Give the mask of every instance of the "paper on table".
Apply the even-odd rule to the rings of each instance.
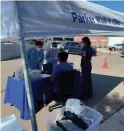
[[[76,69],[76,71],[80,71],[81,73],[81,69]]]
[[[50,75],[46,74],[42,74],[41,77],[43,78],[50,77]]]
[[[36,78],[40,77],[41,73],[41,71],[39,70],[30,70],[31,79],[32,78]]]

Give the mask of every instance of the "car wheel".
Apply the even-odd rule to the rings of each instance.
[[[60,52],[64,51],[61,47],[59,50]]]
[[[83,54],[82,53],[82,51],[77,54],[79,55]]]
[[[67,49],[65,49],[65,52],[69,53],[69,50]]]
[[[115,48],[112,48],[112,51],[115,51]]]

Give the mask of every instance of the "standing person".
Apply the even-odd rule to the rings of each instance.
[[[57,43],[55,42],[52,43],[52,48],[49,49],[46,53],[46,58],[45,56],[47,63],[52,63],[53,65],[57,63],[57,58],[59,51],[57,48]]]
[[[89,38],[88,37],[84,37],[83,39],[82,37],[82,42],[83,46],[82,53],[81,58],[82,56],[81,61],[81,66],[82,74],[83,90],[83,96],[82,96],[84,100],[89,100],[87,99],[92,98],[93,94],[92,80],[91,75],[92,66],[91,62],[93,51],[92,47],[91,46],[91,42]]]
[[[40,70],[42,67],[42,65],[44,61],[44,52],[42,48],[43,46],[43,42],[39,41],[36,41],[35,43],[35,47],[33,47],[30,49],[29,49],[27,53],[28,59],[29,68],[32,69],[36,69]]]

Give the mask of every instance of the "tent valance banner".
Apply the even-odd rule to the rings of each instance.
[[[63,1],[65,2],[59,1],[29,1],[31,2],[25,1],[16,1],[16,8],[15,7],[15,2],[10,1],[10,2],[5,1],[1,3],[2,11],[2,34],[1,38],[6,39],[4,38],[9,38],[13,39],[18,38],[18,28],[16,14],[16,9],[18,10],[20,24],[22,32],[22,36],[25,38],[41,37],[52,36],[71,35],[82,34],[94,34],[94,30],[100,31],[105,34],[105,33],[110,32],[117,32],[124,31],[124,13],[117,12],[96,4],[85,1]]]

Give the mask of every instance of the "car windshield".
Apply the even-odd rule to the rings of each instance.
[[[97,50],[95,48],[91,48],[95,51]]]
[[[60,43],[60,42],[56,42],[58,46]]]
[[[72,41],[71,46],[78,46],[80,44],[77,42],[73,42]]]
[[[66,42],[65,46],[66,45],[70,45],[71,42]]]

